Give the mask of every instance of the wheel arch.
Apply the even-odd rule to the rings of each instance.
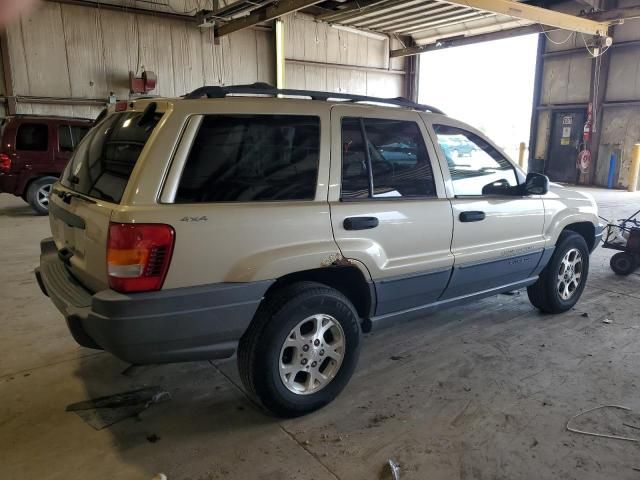
[[[57,173],[39,173],[28,177],[24,182],[24,185],[22,189],[22,195],[26,195],[26,193],[32,184],[37,181],[43,178],[48,177],[56,178],[56,182],[61,174]]]
[[[570,223],[564,227],[561,233],[566,231],[575,232],[583,237],[590,251],[592,251],[596,245],[595,227],[592,222],[586,221],[580,221],[578,222]]]
[[[374,284],[365,277],[361,269],[354,265],[334,265],[326,267],[301,271],[285,275],[277,279],[265,292],[264,299],[266,300],[275,292],[286,286],[303,281],[310,281],[322,284],[337,290],[347,297],[352,303],[361,319],[367,319],[374,314],[376,300]]]

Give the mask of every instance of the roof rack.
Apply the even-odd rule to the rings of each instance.
[[[264,95],[275,96],[279,95],[309,97],[313,100],[322,100],[326,101],[332,99],[358,103],[364,102],[391,105],[440,114],[445,114],[440,110],[431,106],[419,104],[402,97],[390,98],[382,98],[342,93],[289,89],[279,89],[266,83],[253,83],[255,84],[228,86],[207,86],[201,87],[184,96],[185,99],[199,99],[204,97],[211,98],[224,98],[229,95]]]

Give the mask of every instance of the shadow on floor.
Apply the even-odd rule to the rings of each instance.
[[[14,218],[23,217],[36,217],[38,216],[34,210],[27,204],[22,205],[10,206],[0,209],[0,217],[10,217]]]
[[[107,432],[114,438],[112,444],[124,461],[148,472],[150,478],[158,472],[164,472],[172,479],[172,473],[183,471],[180,467],[186,463],[201,463],[209,469],[217,463],[232,460],[234,452],[252,445],[257,449],[270,449],[268,438],[275,434],[282,435],[277,419],[269,416],[250,402],[239,388],[209,362],[196,362],[145,367],[131,377],[123,374],[128,365],[107,354],[81,358],[74,375],[83,382],[86,392],[86,398],[73,399],[73,402],[87,400],[153,386],[159,386],[170,393],[171,399],[151,406],[136,416],[122,420],[94,434],[101,435]],[[209,452],[215,452],[215,457],[204,458],[199,454],[203,449]],[[86,428],[92,430],[91,426],[87,423]]]

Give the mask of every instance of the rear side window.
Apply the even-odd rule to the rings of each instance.
[[[89,130],[89,127],[66,125],[60,125],[58,129],[59,151],[64,152],[73,152],[79,143]]]
[[[48,125],[39,123],[23,123],[18,126],[16,138],[16,150],[21,151],[48,151]]]
[[[387,119],[357,118],[347,117],[342,119],[342,186],[341,195],[342,199],[384,198],[411,198],[436,197],[436,191],[432,168],[421,131],[415,122]]]
[[[62,184],[75,191],[92,197],[116,203],[120,202],[130,176],[142,150],[162,115],[158,113],[144,119],[142,112],[122,112],[108,116],[88,133],[78,146],[62,177]]]
[[[312,200],[315,196],[319,159],[320,121],[318,117],[285,115],[209,115],[204,118],[185,165],[179,184],[175,203],[280,201],[289,200]]]

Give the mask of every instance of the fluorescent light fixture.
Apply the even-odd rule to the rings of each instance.
[[[387,40],[388,36],[383,34],[370,31],[366,30],[361,30],[356,28],[335,24],[329,25],[334,29],[352,33],[361,35],[370,38],[378,40]]]

